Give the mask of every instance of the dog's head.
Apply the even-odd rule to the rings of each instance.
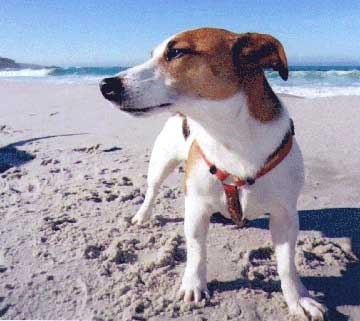
[[[259,76],[263,76],[263,69],[268,68],[278,71],[282,79],[286,80],[288,76],[288,69],[286,57],[283,47],[279,41],[270,35],[254,33],[239,34],[220,29],[202,28],[184,32],[176,35],[165,41],[152,52],[150,60],[143,64],[126,70],[111,78],[107,78],[101,81],[100,88],[104,97],[116,105],[123,111],[137,115],[151,114],[157,111],[171,110],[175,111],[183,104],[192,100],[201,100],[220,101],[234,96],[246,82],[251,83],[253,79]]]

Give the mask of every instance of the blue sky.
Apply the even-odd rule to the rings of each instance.
[[[295,1],[291,0],[213,1],[180,0],[176,1],[126,0],[76,0],[30,0],[26,1],[0,0],[0,56],[13,58],[18,61],[45,64],[54,64],[64,66],[75,65],[88,66],[131,65],[145,60],[153,47],[166,37],[182,30],[204,26],[218,27],[240,32],[254,31],[273,34],[283,43],[291,64],[326,63],[337,63],[360,64],[360,0],[319,1],[311,0]]]

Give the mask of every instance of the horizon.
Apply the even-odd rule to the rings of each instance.
[[[282,42],[287,53],[289,64],[295,66],[318,65],[360,65],[360,44],[357,40],[360,36],[360,4],[354,0],[347,0],[340,3],[329,1],[325,3],[314,3],[306,0],[300,4],[295,1],[275,0],[270,3],[255,3],[251,1],[224,1],[218,4],[208,0],[195,3],[188,0],[178,3],[159,1],[152,3],[142,0],[135,2],[127,0],[121,2],[110,0],[104,4],[91,0],[70,3],[64,0],[53,2],[49,0],[39,0],[35,4],[23,1],[11,2],[4,2],[0,8],[0,35],[2,42],[0,49],[0,56],[9,58],[21,63],[63,66],[131,66],[143,62],[149,57],[151,49],[170,36],[184,30],[207,26],[223,28],[237,32],[253,31],[272,34]]]
[[[86,64],[68,65],[53,64],[55,65],[42,65],[36,62],[18,61],[12,57],[0,56],[0,58],[10,59],[16,61],[14,62],[18,64],[29,65],[33,65],[46,68],[60,68],[64,69],[69,68],[131,68],[135,65],[107,64],[97,65]],[[337,61],[331,62],[313,62],[309,62],[299,63],[294,63],[288,62],[289,69],[296,67],[355,67],[360,68],[360,62],[345,62],[347,61],[341,62]]]

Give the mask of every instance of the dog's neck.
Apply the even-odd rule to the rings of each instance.
[[[184,106],[184,112],[190,119],[190,127],[194,134],[196,139],[206,155],[215,165],[235,175],[242,176],[250,176],[256,173],[263,165],[270,154],[278,147],[289,128],[289,117],[287,113],[265,79],[258,78],[255,82],[246,82],[235,96],[222,101],[208,101],[200,100],[188,108]]]

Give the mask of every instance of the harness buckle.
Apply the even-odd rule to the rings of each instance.
[[[251,178],[247,178],[246,181],[248,185],[251,185],[255,184],[255,179]]]

